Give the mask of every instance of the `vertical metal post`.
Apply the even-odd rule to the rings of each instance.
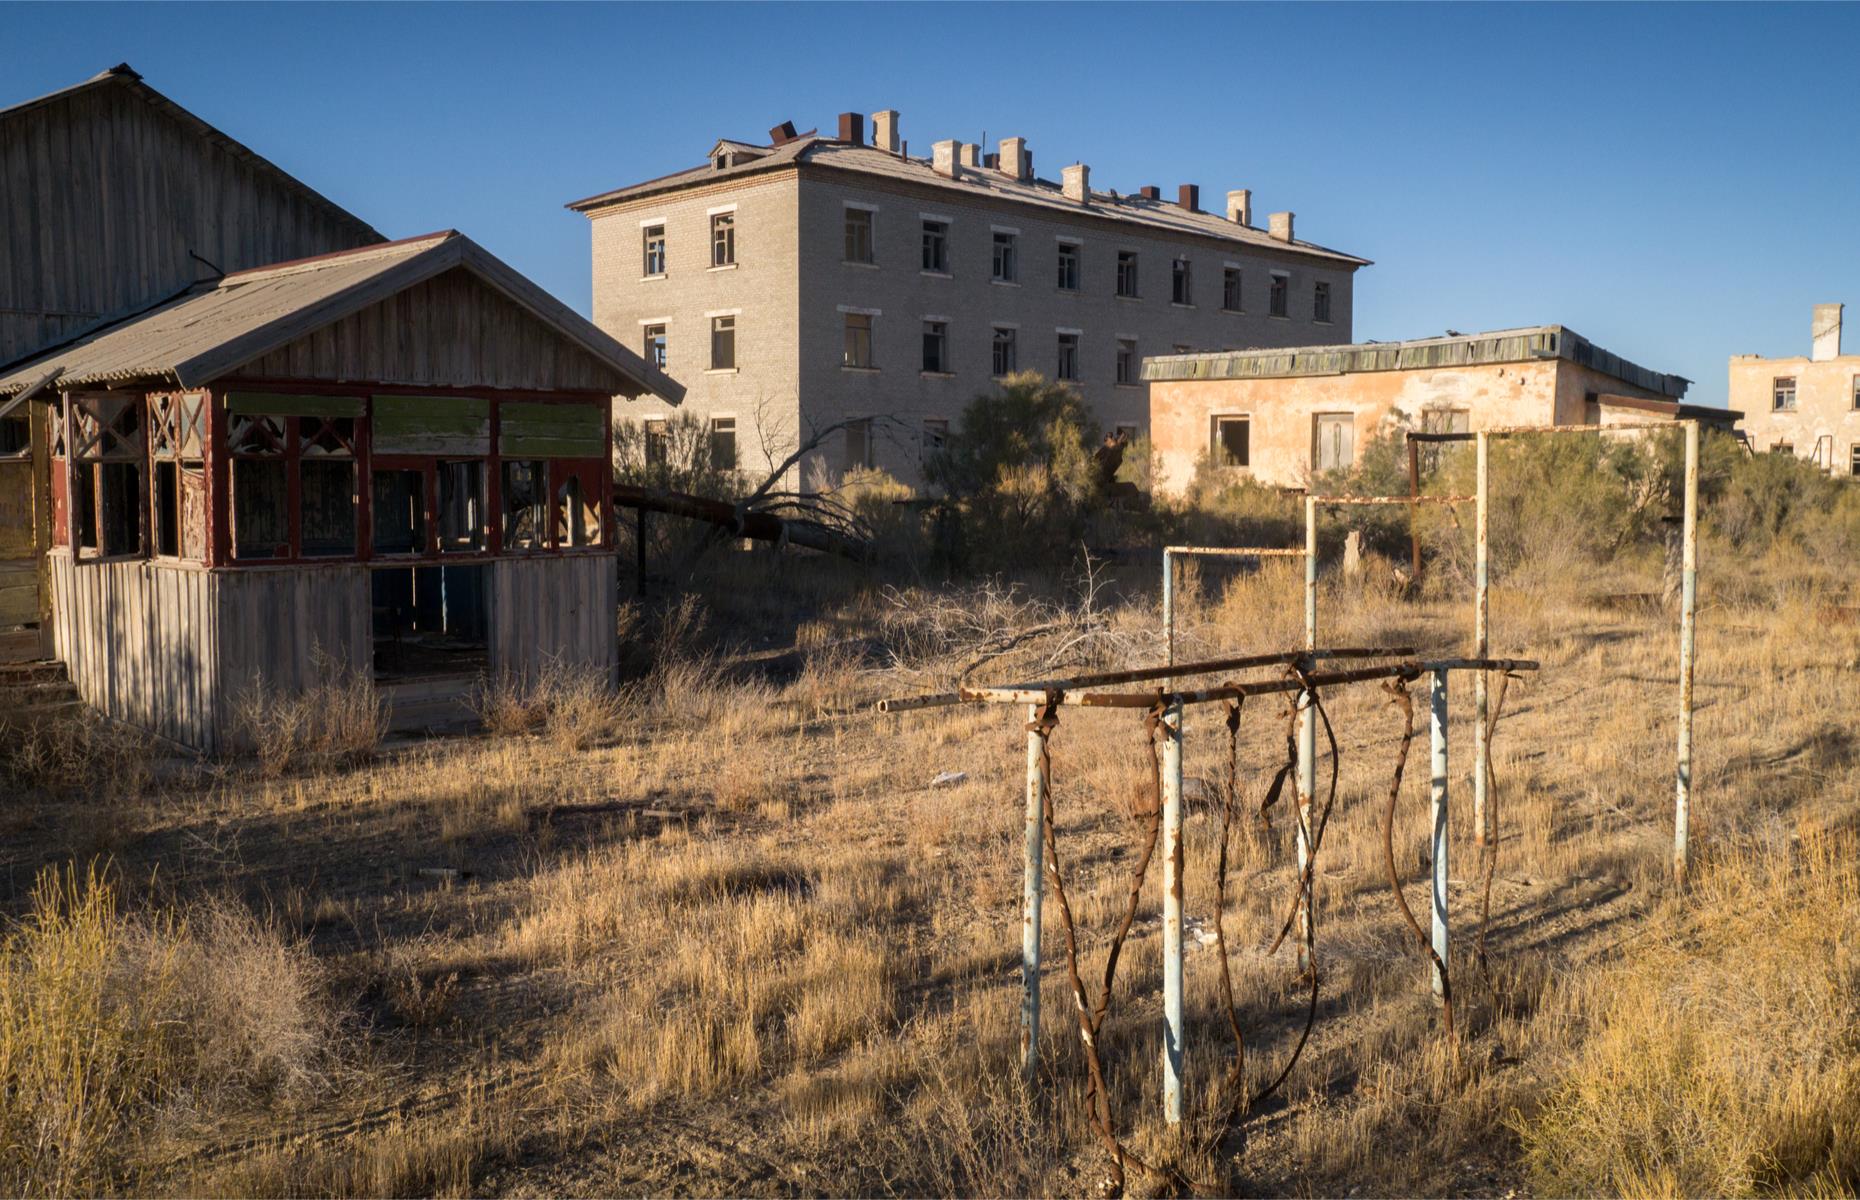
[[[1031,1079],[1037,1067],[1040,1014],[1043,876],[1043,815],[1046,799],[1046,781],[1041,769],[1043,736],[1036,728],[1040,715],[1039,705],[1028,705],[1027,764],[1024,845],[1022,978],[1023,996],[1021,1019],[1021,1060],[1023,1076]]]
[[[1184,1056],[1183,967],[1182,719],[1183,707],[1178,699],[1169,704],[1163,716],[1162,774],[1163,778],[1163,980],[1165,1031],[1163,1051],[1163,1104],[1165,1121],[1174,1126],[1182,1121],[1182,1077]]]
[[[1304,879],[1311,852],[1311,807],[1316,785],[1316,715],[1309,695],[1301,692],[1298,699],[1298,792],[1297,863],[1300,880]],[[1305,615],[1307,652],[1314,652],[1317,646],[1317,498],[1307,495],[1305,560],[1306,574]],[[1308,946],[1314,897],[1312,886],[1307,882],[1301,886],[1299,939],[1296,958],[1300,972],[1316,969],[1309,957]],[[1315,660],[1307,659],[1304,665],[1307,670],[1315,668]]]
[[[1163,550],[1162,606],[1163,621],[1165,628],[1166,650],[1166,666],[1173,667],[1175,659],[1174,566],[1173,556],[1170,547]],[[1167,679],[1168,685],[1173,686],[1173,675]]]
[[[1418,586],[1422,577],[1422,552],[1418,526],[1419,503],[1410,505],[1409,514],[1411,549],[1411,577],[1414,585]],[[1418,446],[1411,435],[1406,440],[1410,499],[1417,499],[1420,494]]]
[[[1432,885],[1432,944],[1440,963],[1448,962],[1448,747],[1447,732],[1448,710],[1448,671],[1443,668],[1432,672],[1430,713],[1431,749]],[[1431,964],[1432,988],[1436,998],[1445,998],[1445,981],[1437,964]]]
[[[1488,435],[1481,430],[1476,437],[1476,485],[1475,634],[1474,657],[1483,659],[1489,655],[1489,557],[1488,550],[1489,480]],[[1480,669],[1474,676],[1474,843],[1485,848],[1488,836],[1488,802],[1489,750],[1487,733],[1488,707],[1488,673]]]
[[[636,510],[636,596],[643,598],[646,591],[647,551],[647,511],[642,504]]]
[[[1697,519],[1700,428],[1698,421],[1685,422],[1685,455],[1681,619],[1679,658],[1679,706],[1673,871],[1676,881],[1684,882],[1688,860],[1689,813],[1692,784],[1692,743],[1695,627],[1697,591]]]

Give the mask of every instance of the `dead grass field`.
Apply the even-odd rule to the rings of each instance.
[[[776,639],[797,648],[788,671],[758,674],[676,645],[624,702],[588,715],[565,687],[545,712],[502,697],[497,734],[391,746],[375,759],[279,767],[116,764],[60,796],[18,789],[2,813],[8,936],[0,985],[0,1191],[303,1195],[504,1194],[1101,1194],[1106,1159],[1082,1119],[1083,1078],[1053,905],[1048,908],[1043,1074],[1029,1090],[1016,1081],[1023,718],[1001,707],[876,716],[876,698],[945,686],[959,661],[879,662],[870,647],[929,598],[840,597],[791,573],[776,585],[756,558],[712,594],[713,631],[770,629],[772,609],[803,593],[816,619]],[[1540,658],[1544,670],[1513,684],[1494,744],[1501,824],[1486,979],[1471,961],[1480,872],[1470,836],[1470,686],[1454,703],[1454,920],[1461,1042],[1453,1054],[1383,874],[1381,821],[1400,717],[1373,685],[1327,698],[1341,745],[1338,804],[1317,873],[1320,1011],[1311,1043],[1284,1091],[1214,1153],[1180,1150],[1159,1124],[1160,878],[1152,873],[1105,1037],[1120,1129],[1134,1147],[1232,1194],[1845,1194],[1860,1186],[1860,926],[1858,918],[1860,630],[1840,607],[1851,581],[1799,561],[1736,577],[1709,562],[1699,634],[1695,883],[1684,896],[1669,883],[1676,637],[1668,614],[1607,606],[1593,597],[1652,586],[1634,577],[1518,580],[1493,595],[1494,652]],[[1098,962],[1126,888],[1149,771],[1140,714],[1066,710],[1053,740],[1059,834],[1089,963]],[[1228,923],[1251,1080],[1273,1074],[1302,1027],[1304,997],[1289,950],[1264,954],[1293,886],[1290,819],[1244,829]],[[1302,637],[1298,581],[1273,573],[1190,580],[1185,654],[1288,649]],[[1325,642],[1465,649],[1469,605],[1332,583],[1323,600]],[[1189,941],[1191,1132],[1210,1128],[1230,1053],[1213,949]],[[1148,559],[1098,596],[1099,661],[1159,659]],[[1425,913],[1425,730],[1401,796],[1394,846],[1411,904]],[[1245,708],[1240,785],[1255,800],[1284,753],[1281,706],[1261,698]],[[1203,800],[1187,816],[1188,915],[1206,928],[1219,812]],[[1217,712],[1190,710],[1186,773],[1216,785],[1226,747]],[[1042,653],[1038,641],[979,669],[977,678],[1013,679]],[[930,788],[940,771],[968,772],[960,786]]]

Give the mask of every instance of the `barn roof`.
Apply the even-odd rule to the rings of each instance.
[[[1638,388],[1677,399],[1685,394],[1690,381],[1680,376],[1651,371],[1591,343],[1579,334],[1558,324],[1400,341],[1251,349],[1155,356],[1144,359],[1142,378],[1147,382],[1312,376],[1507,363],[1560,358],[1622,380]]]
[[[799,167],[818,168],[919,185],[959,195],[1018,203],[1071,215],[1101,218],[1150,228],[1154,232],[1171,236],[1191,235],[1324,260],[1353,267],[1369,265],[1369,260],[1305,241],[1276,239],[1267,231],[1239,224],[1218,213],[1188,210],[1164,200],[1093,189],[1089,205],[1066,197],[1059,184],[1044,179],[1018,180],[998,169],[967,166],[956,179],[937,173],[930,160],[895,154],[878,147],[819,136],[804,135],[775,147],[719,142],[743,152],[738,162],[720,168],[711,163],[571,202],[566,207],[591,216],[612,205],[717,181]]]
[[[195,287],[150,312],[120,321],[0,375],[0,397],[55,383],[59,390],[157,379],[188,388],[211,382],[272,351],[446,271],[464,269],[602,363],[649,392],[674,404],[682,399],[684,388],[459,232],[444,232],[235,273]]]
[[[375,242],[386,241],[385,236],[350,211],[337,204],[262,156],[205,121],[146,83],[141,75],[126,63],[121,63],[79,83],[30,99],[0,108],[0,125],[13,117],[86,92],[112,87],[124,88],[145,102],[165,113],[195,134],[256,169],[274,177],[283,185],[352,226],[360,236]]]

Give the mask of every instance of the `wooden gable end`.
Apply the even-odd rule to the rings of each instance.
[[[368,245],[380,239],[364,222],[312,194],[277,170],[227,148],[212,134],[127,81],[85,88],[5,116],[0,144],[0,363],[16,360],[94,323],[147,305],[199,280],[234,271]]]
[[[635,384],[463,268],[448,271],[305,336],[244,366],[236,374],[248,378],[357,382],[421,386],[552,391],[582,390],[613,394],[638,390]]]

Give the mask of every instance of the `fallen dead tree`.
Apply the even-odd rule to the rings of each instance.
[[[764,495],[756,507],[683,493],[616,484],[614,491],[615,508],[630,508],[705,522],[734,536],[803,547],[863,562],[870,556],[870,539],[856,515],[824,496]]]

